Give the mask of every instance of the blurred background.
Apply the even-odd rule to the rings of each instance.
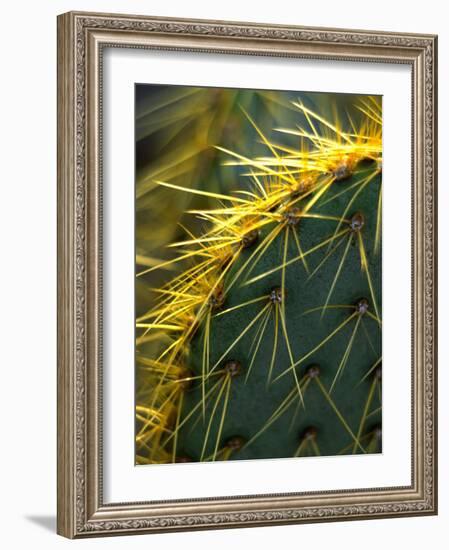
[[[280,128],[296,129],[300,125],[310,128],[304,116],[292,102],[298,101],[330,120],[338,119],[344,129],[351,130],[349,115],[356,125],[358,114],[353,104],[360,98],[354,94],[317,93],[292,91],[258,90],[164,85],[135,84],[136,192],[136,274],[176,254],[175,250],[166,247],[186,236],[179,222],[197,235],[202,228],[193,215],[184,213],[189,209],[209,207],[211,199],[203,196],[179,192],[158,185],[157,181],[169,182],[180,186],[227,194],[245,185],[243,174],[248,173],[248,168],[240,166],[222,166],[233,158],[215,147],[216,145],[250,158],[271,154],[244,112],[251,117],[270,142],[297,150],[306,145],[296,136],[276,131]],[[150,272],[136,279],[136,316],[142,315],[152,306],[154,298],[151,289],[160,286],[174,274],[178,266],[172,264],[169,271],[162,269]],[[212,199],[215,208],[217,199]]]

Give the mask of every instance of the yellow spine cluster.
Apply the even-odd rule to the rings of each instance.
[[[136,434],[136,459],[138,464],[181,462],[191,458],[177,455],[177,438],[182,427],[196,415],[205,417],[208,401],[215,398],[212,418],[220,400],[223,404],[219,435],[216,440],[213,455],[206,456],[207,441],[212,421],[210,417],[200,460],[226,460],[243,445],[242,441],[230,441],[223,446],[220,439],[229,394],[235,372],[220,363],[210,364],[210,335],[213,318],[237,308],[224,309],[226,296],[235,284],[249,285],[278,270],[282,279],[277,298],[269,295],[244,303],[240,307],[260,300],[263,305],[260,315],[259,336],[270,314],[281,327],[288,344],[283,305],[285,269],[298,261],[311,276],[308,259],[316,250],[328,248],[347,237],[346,252],[352,241],[358,245],[362,270],[366,271],[375,312],[371,315],[380,322],[361,232],[363,221],[347,215],[357,196],[382,169],[382,148],[380,107],[376,98],[369,98],[358,107],[365,116],[362,126],[344,132],[336,120],[331,122],[297,102],[293,103],[308,123],[308,127],[293,129],[281,128],[277,131],[297,135],[301,145],[296,151],[270,142],[252,119],[246,115],[270,153],[266,157],[248,158],[236,152],[217,147],[231,158],[227,163],[247,167],[247,186],[230,194],[222,194],[188,188],[165,182],[156,183],[175,192],[198,194],[217,202],[217,207],[209,210],[189,210],[208,227],[199,237],[186,230],[186,240],[169,245],[176,250],[178,256],[138,273],[139,278],[151,271],[180,264],[187,267],[156,292],[159,297],[153,309],[138,319],[136,325],[138,331],[136,361],[144,375],[137,394],[136,416],[138,428]],[[342,215],[338,217],[327,216],[314,211],[314,206],[325,201],[334,183],[359,174],[352,197]],[[335,233],[310,249],[304,250],[294,227],[302,217],[335,221]],[[280,264],[266,272],[250,278],[255,266],[268,248],[279,235],[284,235],[284,255]],[[202,364],[193,370],[188,369],[190,343],[200,327],[203,347]],[[202,398],[196,407],[183,417],[184,394],[195,381],[200,385]],[[305,453],[319,454],[312,428],[299,446],[296,455],[301,456]],[[149,358],[140,352],[139,346],[153,338],[164,344],[156,357]],[[286,254],[289,238],[294,240],[297,251],[296,257],[288,259]],[[296,380],[297,391],[301,399],[308,380]],[[289,372],[296,372],[293,367],[305,359],[310,353],[296,359],[292,357]],[[328,308],[338,272],[322,309]],[[368,171],[358,169],[362,161],[372,161]],[[376,231],[376,248],[380,237],[380,214]],[[251,248],[243,261],[241,252]],[[378,208],[380,212],[381,197],[380,193]],[[255,353],[250,368],[254,366]]]

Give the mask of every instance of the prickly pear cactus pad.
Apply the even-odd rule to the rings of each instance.
[[[149,464],[326,456],[378,453],[382,451],[382,230],[382,105],[380,97],[344,94],[136,85],[136,373],[135,462],[140,465]]]

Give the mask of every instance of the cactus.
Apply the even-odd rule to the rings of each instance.
[[[244,119],[266,151],[260,155],[216,145],[223,161],[220,170],[232,170],[238,182],[231,191],[197,188],[167,181],[154,181],[158,187],[168,190],[173,196],[194,195],[207,200],[207,206],[189,209],[193,222],[185,229],[185,237],[169,245],[177,255],[138,273],[138,278],[161,269],[175,270],[169,281],[154,290],[158,297],[153,306],[137,318],[136,375],[136,464],[277,458],[381,452],[381,222],[382,122],[380,98],[369,96],[345,97],[349,110],[342,112],[338,100],[328,95],[300,94],[301,99],[290,101],[290,127],[262,128],[254,114],[242,109]]]

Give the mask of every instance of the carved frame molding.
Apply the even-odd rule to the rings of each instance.
[[[231,22],[182,20],[136,16],[69,12],[58,17],[58,533],[71,538],[99,535],[264,525],[433,514],[437,513],[436,369],[437,365],[437,224],[436,160],[437,148],[437,36],[267,25]],[[410,64],[412,71],[413,240],[412,263],[413,308],[412,469],[412,486],[312,493],[231,497],[139,503],[104,504],[102,499],[101,318],[102,273],[101,264],[102,189],[101,128],[102,52],[104,47],[148,48],[226,53]]]

